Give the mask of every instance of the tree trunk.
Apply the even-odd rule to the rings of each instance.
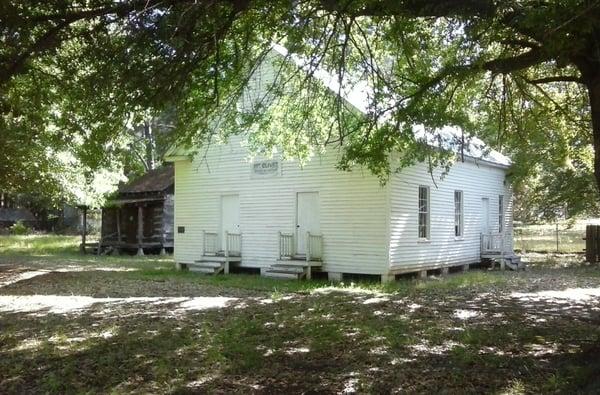
[[[586,83],[588,91],[590,104],[593,134],[594,158],[594,171],[597,187],[600,192],[600,66],[591,78],[587,79]]]
[[[144,134],[145,154],[146,166],[147,170],[152,170],[155,166],[155,161],[154,154],[155,150],[154,137],[151,122],[151,120],[144,122]]]
[[[588,92],[590,107],[591,119],[593,135],[594,159],[594,172],[597,190],[600,192],[600,62],[597,57],[591,57],[590,54],[595,54],[600,53],[600,46],[594,41],[584,52],[583,54],[572,59],[573,62],[581,74],[581,80],[586,87]]]

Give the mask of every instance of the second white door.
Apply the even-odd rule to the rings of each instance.
[[[481,233],[484,234],[488,234],[489,232],[489,198],[482,198],[481,221]]]
[[[297,208],[296,229],[297,251],[298,254],[306,254],[306,239],[307,233],[320,234],[319,196],[318,192],[299,192],[297,195]]]
[[[223,250],[225,246],[225,232],[234,233],[239,233],[240,229],[239,220],[240,216],[239,199],[239,195],[223,195],[221,198],[221,246]]]

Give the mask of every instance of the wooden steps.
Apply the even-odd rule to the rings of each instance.
[[[522,262],[521,257],[516,255],[512,255],[514,256],[504,257],[504,260],[505,266],[512,270],[516,271],[521,270],[525,270],[526,266],[524,262]]]
[[[224,271],[226,262],[224,261],[199,260],[198,260],[191,264],[186,265],[189,271],[206,274],[215,275],[220,273]]]
[[[267,277],[285,279],[292,279],[299,280],[303,278],[310,279],[311,277],[313,267],[321,267],[323,262],[317,261],[308,261],[300,259],[280,259],[263,272],[263,275]]]
[[[229,267],[230,263],[241,262],[241,256],[232,256],[228,257],[220,255],[204,255],[199,259],[194,261],[194,263],[184,264],[187,269],[194,272],[215,275],[220,273],[229,274]]]
[[[498,263],[503,270],[506,268],[516,271],[521,270],[525,270],[526,266],[524,262],[522,262],[521,257],[515,254],[511,255],[491,254],[482,255],[482,258],[491,260],[495,263]]]

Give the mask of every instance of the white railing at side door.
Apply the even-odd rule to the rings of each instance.
[[[307,232],[306,237],[306,261],[317,260],[321,260],[323,257],[323,235],[312,234],[309,232]]]
[[[287,258],[292,258],[294,255],[294,238],[293,234],[283,233],[280,230],[279,235],[279,255],[280,259]]]
[[[212,232],[203,231],[203,255],[215,255],[218,251],[218,233]]]
[[[499,252],[497,253],[503,252],[504,248],[504,234],[500,233],[493,234],[489,233],[487,234],[481,234],[481,251],[483,254],[488,253]]]
[[[229,257],[230,256],[241,256],[242,242],[242,237],[241,233],[232,233],[225,231],[225,256]]]

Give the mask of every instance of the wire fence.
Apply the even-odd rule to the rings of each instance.
[[[586,221],[580,221],[573,223],[564,221],[559,223],[551,224],[520,225],[514,227],[514,248],[519,251],[536,252],[580,253],[583,253],[585,246],[585,231]]]

